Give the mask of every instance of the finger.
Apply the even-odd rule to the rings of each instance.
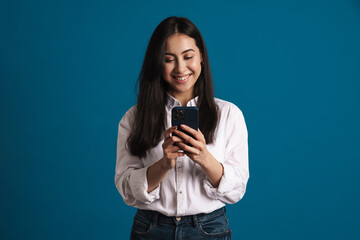
[[[193,147],[199,150],[201,150],[203,145],[200,141],[196,140],[192,137],[191,137],[186,140],[189,140],[185,143],[188,143]]]
[[[181,142],[184,140],[176,136],[172,136],[170,137],[164,142],[162,146],[164,150],[165,149],[168,148],[170,146],[174,146],[174,143],[176,146],[176,143]]]
[[[164,132],[164,139],[166,139],[170,137],[172,132],[177,129],[177,126],[174,126],[168,129]]]
[[[169,152],[174,152],[172,153],[178,152],[183,149],[176,145],[170,145],[169,149],[168,147]]]
[[[163,146],[166,145],[166,146],[175,142],[182,141],[182,139],[177,136],[171,136],[170,134],[176,130],[176,128],[172,128],[167,130],[166,131],[164,134],[164,142]]]
[[[188,135],[187,134],[177,130],[175,130],[174,133],[178,135],[182,138],[185,143],[189,143],[193,146],[197,148],[200,148],[202,146],[200,142],[196,140],[192,137]]]
[[[204,143],[206,143],[205,138],[203,134],[199,128],[198,127],[198,131],[200,134],[199,133],[200,137]]]
[[[173,144],[172,140],[170,139],[172,138],[167,138],[169,139],[166,139],[162,145],[162,146],[164,150],[169,147],[169,146]]]
[[[204,138],[202,133],[192,128],[187,126],[188,125],[181,124],[180,127],[186,131],[194,136],[195,138],[196,139],[200,141],[201,140]]]
[[[175,130],[174,133],[175,134],[187,143],[188,142],[189,142],[192,137],[185,133],[181,131],[177,130]]]
[[[174,142],[179,142],[184,140],[178,136],[174,134],[171,136],[171,140]]]
[[[171,137],[170,137],[172,145],[176,145],[178,141],[179,142],[184,140],[182,139],[176,135],[174,134],[173,133]]]
[[[181,142],[177,144],[179,145],[178,146],[185,152],[187,152],[193,154],[199,154],[200,152],[197,148],[193,147],[190,146]]]
[[[168,145],[163,147],[164,152],[170,152],[168,153],[177,152],[181,150],[183,150],[176,144],[177,145],[169,144]]]

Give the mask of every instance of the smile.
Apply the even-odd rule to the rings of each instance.
[[[189,77],[191,74],[188,74],[182,77],[179,77],[173,76],[177,81],[182,82],[186,81]]]

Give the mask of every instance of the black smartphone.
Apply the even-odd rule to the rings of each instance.
[[[184,124],[196,130],[197,132],[198,128],[198,125],[199,111],[197,107],[174,107],[172,110],[172,116],[171,120],[172,122],[172,126],[178,126],[178,130],[183,132],[188,135],[194,138],[195,137],[191,134],[183,130],[179,125]]]

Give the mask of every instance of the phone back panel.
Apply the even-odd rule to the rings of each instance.
[[[172,126],[178,126],[178,130],[182,131],[188,134],[180,128],[180,124],[184,124],[196,130],[198,130],[198,125],[199,111],[197,107],[174,107],[172,110]]]

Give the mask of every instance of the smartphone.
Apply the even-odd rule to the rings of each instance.
[[[196,130],[197,132],[198,128],[199,116],[199,111],[197,107],[174,107],[172,110],[172,116],[171,120],[172,122],[172,126],[178,126],[178,130],[183,132],[188,135],[194,138],[195,137],[191,134],[183,130],[179,125],[184,124]]]

